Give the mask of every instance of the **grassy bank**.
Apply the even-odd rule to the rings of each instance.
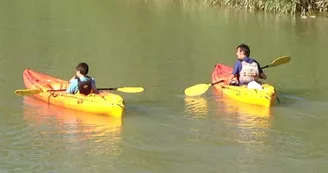
[[[328,0],[197,0],[203,3],[209,4],[214,6],[229,7],[246,10],[263,11],[271,12],[286,13],[290,13],[292,14],[297,13],[302,13],[302,15],[311,15],[321,13],[327,13],[328,11]],[[185,1],[198,1],[196,0],[182,0]]]

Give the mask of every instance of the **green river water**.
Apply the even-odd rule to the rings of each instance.
[[[325,51],[328,47],[328,20],[324,18],[314,18],[302,19],[297,16],[266,14],[217,9],[195,4],[184,4],[184,2],[128,0],[74,0],[68,1],[20,0],[10,1],[0,0],[0,90],[0,110],[1,114],[0,129],[0,172],[129,172],[133,173],[168,172],[273,173],[328,172],[327,146],[328,138],[325,134],[328,128],[328,84],[325,67],[328,57]],[[24,69],[29,68],[68,80],[74,75],[75,67],[81,60],[90,64],[90,75],[96,79],[98,87],[142,86],[146,89],[143,93],[133,94],[115,92],[123,97],[127,105],[123,118],[119,119],[71,111],[50,106],[32,98],[16,96],[14,90],[24,88],[22,73]],[[236,60],[235,49],[241,42],[251,46],[251,56],[258,60],[263,67],[275,58],[286,55],[291,56],[292,60],[287,64],[265,70],[268,77],[267,81],[276,87],[281,102],[270,109],[254,107],[223,99],[214,93],[212,87],[201,97],[189,98],[184,96],[183,90],[195,84],[211,82],[211,73],[215,64],[220,63],[232,66]]]

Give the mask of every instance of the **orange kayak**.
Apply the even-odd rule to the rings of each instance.
[[[223,65],[224,64],[217,64],[214,69],[212,75],[212,83],[217,83],[215,82],[224,81],[222,82],[214,85],[215,89],[224,96],[231,99],[246,103],[265,107],[269,107],[273,106],[277,98],[275,89],[272,85],[265,83],[261,83],[262,89],[251,89],[246,86],[247,85],[239,86],[232,86],[228,84],[228,79],[231,74],[233,69],[231,67]]]
[[[44,91],[32,96],[36,98],[46,102],[50,104],[65,108],[79,111],[106,115],[116,117],[121,117],[123,114],[125,105],[122,97],[118,95],[108,92],[101,92],[98,94],[90,94],[87,96],[80,94],[68,94],[63,91],[49,92],[46,90],[57,90],[66,89],[69,83],[67,81],[43,74],[37,72],[29,69],[25,69],[23,73],[23,77],[24,83],[27,89],[40,89]]]

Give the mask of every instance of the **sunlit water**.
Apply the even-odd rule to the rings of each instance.
[[[34,0],[30,1],[0,1],[1,20],[0,35],[0,67],[1,92],[0,107],[2,120],[0,125],[1,161],[0,172],[180,172],[308,172],[327,172],[327,144],[326,132],[328,121],[328,95],[326,91],[328,83],[325,79],[325,65],[327,61],[325,49],[328,45],[328,20],[320,18],[302,20],[298,17],[217,9],[194,4],[154,1],[129,0],[121,1],[49,1]],[[24,98],[12,94],[15,89],[23,88],[22,73],[26,67],[64,79],[70,79],[74,72],[75,65],[81,61],[86,61],[90,66],[90,75],[97,79],[97,87],[141,86],[145,88],[144,93],[134,94],[115,92],[123,97],[127,105],[123,118],[119,119],[67,110],[49,105],[29,97]],[[291,62],[265,71],[268,77],[267,81],[276,87],[281,102],[270,109],[255,107],[222,98],[211,88],[200,97],[184,97],[183,89],[198,83],[210,83],[211,73],[216,62],[232,66],[235,60],[235,47],[242,42],[250,44],[253,56],[264,66],[277,57],[287,55],[292,57]]]

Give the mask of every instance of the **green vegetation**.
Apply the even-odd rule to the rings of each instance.
[[[314,14],[321,13],[327,13],[328,11],[328,0],[198,0],[204,3],[209,4],[214,6],[229,7],[246,10],[261,11],[275,12],[282,13],[292,13],[290,14],[298,13],[302,13],[302,15],[306,15],[310,16]],[[186,1],[196,1],[194,0],[183,0]]]

